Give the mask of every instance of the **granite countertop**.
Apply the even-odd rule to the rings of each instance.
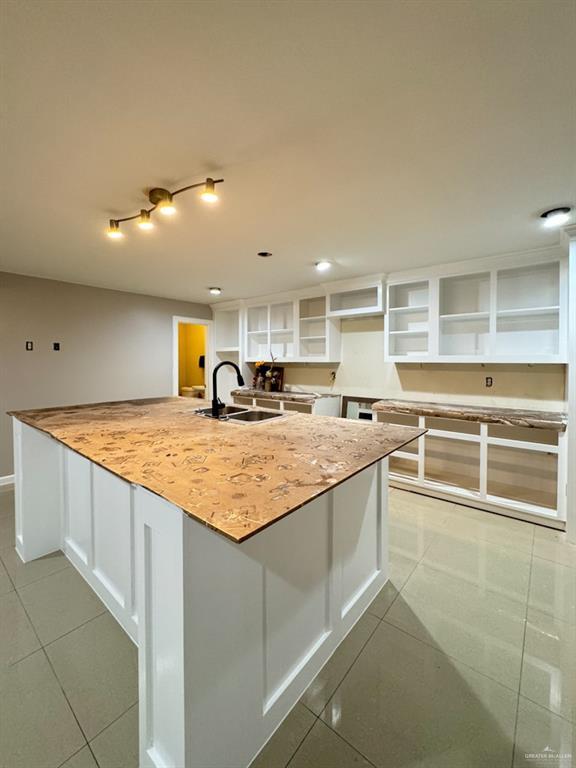
[[[425,430],[329,417],[289,413],[268,422],[249,424],[214,421],[194,414],[196,408],[210,405],[207,401],[184,398],[156,398],[151,399],[10,412],[15,418],[50,435],[72,449],[124,479],[154,492],[179,507],[187,514],[236,542],[243,541],[422,434]]]
[[[339,397],[339,394],[331,393],[298,392],[292,391],[270,392],[249,387],[235,389],[231,391],[231,396],[236,396],[263,399],[279,399],[288,401],[309,403],[325,397]]]
[[[551,412],[491,407],[483,407],[438,403],[384,399],[373,404],[372,409],[376,411],[447,418],[513,426],[518,426],[552,430],[560,432],[565,431],[567,424],[567,414],[559,412]]]

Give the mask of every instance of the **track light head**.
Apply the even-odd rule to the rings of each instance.
[[[166,216],[171,216],[176,213],[176,209],[173,203],[171,194],[170,197],[162,201],[158,205],[158,209],[160,213]]]
[[[215,191],[215,181],[211,178],[207,178],[205,182],[204,189],[200,195],[201,199],[206,202],[210,203],[214,203],[218,201],[218,196]]]
[[[138,227],[142,230],[146,231],[150,230],[154,228],[154,224],[151,220],[149,211],[145,210],[146,209],[141,209],[139,218],[138,223]]]
[[[119,221],[111,219],[109,222],[109,226],[107,232],[107,236],[111,239],[120,239],[124,237],[123,233],[120,230],[119,225]]]
[[[168,190],[161,188],[152,188],[149,193],[149,200],[157,209],[161,214],[168,216],[174,215],[176,213],[176,209],[173,203],[173,195]]]

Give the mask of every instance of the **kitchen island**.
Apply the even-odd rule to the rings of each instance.
[[[210,420],[194,412],[209,404],[180,397],[13,412],[16,496],[16,549],[24,562],[61,549],[139,647],[140,768],[243,768],[249,765],[387,580],[387,455],[421,435],[423,430],[288,413],[261,423]]]

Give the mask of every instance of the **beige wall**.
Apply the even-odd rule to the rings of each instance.
[[[370,317],[343,320],[341,324],[342,336],[342,361],[339,366],[289,366],[285,372],[285,384],[325,391],[333,390],[342,394],[437,401],[543,409],[562,410],[565,404],[564,365],[491,365],[405,364],[395,365],[383,361],[383,317]],[[493,376],[493,387],[489,389],[485,385],[486,376]],[[336,369],[336,380],[331,387],[330,372]]]
[[[170,395],[172,388],[172,315],[211,318],[211,311],[208,306],[21,276],[0,272],[0,477],[12,473],[11,425],[7,410],[143,397]],[[34,349],[31,353],[24,349],[26,340],[34,341]],[[61,342],[61,352],[53,351],[52,342]]]

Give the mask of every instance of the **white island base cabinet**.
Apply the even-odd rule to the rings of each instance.
[[[139,647],[140,768],[246,768],[265,744],[387,580],[387,459],[381,460],[242,543],[235,543],[191,518],[163,498],[114,475],[37,430],[15,421],[17,519],[17,550],[25,561],[61,548]]]

